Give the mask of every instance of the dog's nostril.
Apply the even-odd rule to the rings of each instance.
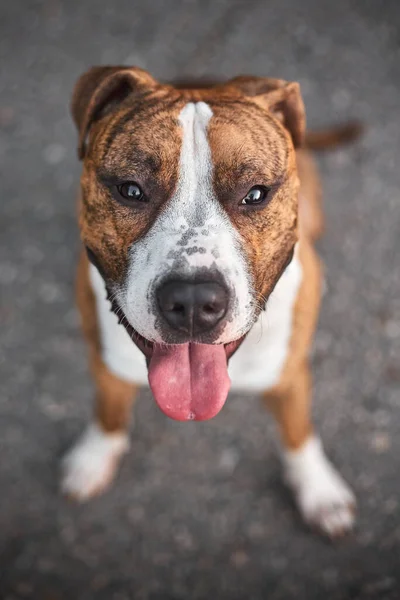
[[[176,313],[179,313],[184,314],[185,310],[185,308],[183,304],[176,303],[172,306],[171,310]]]
[[[204,304],[203,310],[205,313],[212,314],[216,312],[218,312],[217,311],[214,305],[210,304],[206,304],[205,306]]]

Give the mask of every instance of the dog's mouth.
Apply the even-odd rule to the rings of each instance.
[[[152,391],[159,408],[170,418],[181,421],[210,419],[218,414],[226,401],[230,386],[230,381],[227,370],[228,360],[239,347],[245,336],[226,344],[201,344],[193,342],[167,345],[154,343],[146,339],[133,328],[117,303],[111,300],[112,309],[118,317],[132,340],[145,356],[147,361],[149,382]]]
[[[176,344],[156,344],[146,339],[131,326],[124,316],[120,321],[128,332],[132,340],[145,356],[148,362],[152,359],[154,352],[158,352],[160,347],[164,349],[189,346],[204,346],[208,348],[216,347],[220,347],[224,349],[227,362],[239,347],[246,336],[245,335],[234,341],[224,344],[203,344],[195,342],[191,342]]]

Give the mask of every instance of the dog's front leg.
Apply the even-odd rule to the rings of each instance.
[[[110,373],[104,365],[98,365],[97,389],[95,413],[93,421],[89,424],[84,432],[64,458],[62,466],[62,492],[68,496],[80,501],[86,500],[102,492],[112,481],[116,473],[121,458],[129,447],[129,439],[127,431],[132,402],[135,394],[134,386],[120,380]]]
[[[350,531],[354,525],[355,499],[353,493],[326,456],[320,440],[313,431],[310,416],[311,378],[308,364],[305,360],[296,370],[290,383],[285,383],[264,395],[268,405],[276,419],[280,430],[283,448],[283,463],[286,482],[293,492],[299,509],[306,522],[331,537],[338,537]]]
[[[111,372],[103,361],[95,299],[88,277],[88,262],[85,254],[82,254],[78,269],[77,292],[78,307],[82,318],[82,325],[89,348],[91,370],[96,388],[95,411],[93,420],[63,460],[62,469],[62,491],[70,497],[82,501],[102,492],[111,482],[116,472],[121,458],[128,449],[129,441],[127,430],[133,401],[137,390],[135,385],[118,377]]]

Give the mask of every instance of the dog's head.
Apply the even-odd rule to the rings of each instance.
[[[177,419],[208,418],[217,413],[225,400],[229,386],[227,360],[254,323],[283,271],[291,259],[297,238],[297,213],[298,181],[294,148],[302,144],[305,126],[304,109],[298,85],[274,79],[239,77],[220,85],[197,89],[177,87],[161,84],[140,68],[97,67],[83,75],[76,84],[72,104],[72,113],[79,132],[79,157],[84,160],[80,199],[80,225],[82,238],[90,258],[104,278],[114,308],[134,341],[147,357],[150,383],[157,401],[165,413]]]

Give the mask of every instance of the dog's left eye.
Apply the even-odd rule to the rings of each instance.
[[[147,201],[143,191],[137,183],[133,182],[127,182],[117,186],[118,192],[123,199],[130,201]]]
[[[249,191],[246,196],[242,199],[241,204],[244,205],[255,205],[262,204],[266,199],[271,188],[264,186],[253,186]]]

